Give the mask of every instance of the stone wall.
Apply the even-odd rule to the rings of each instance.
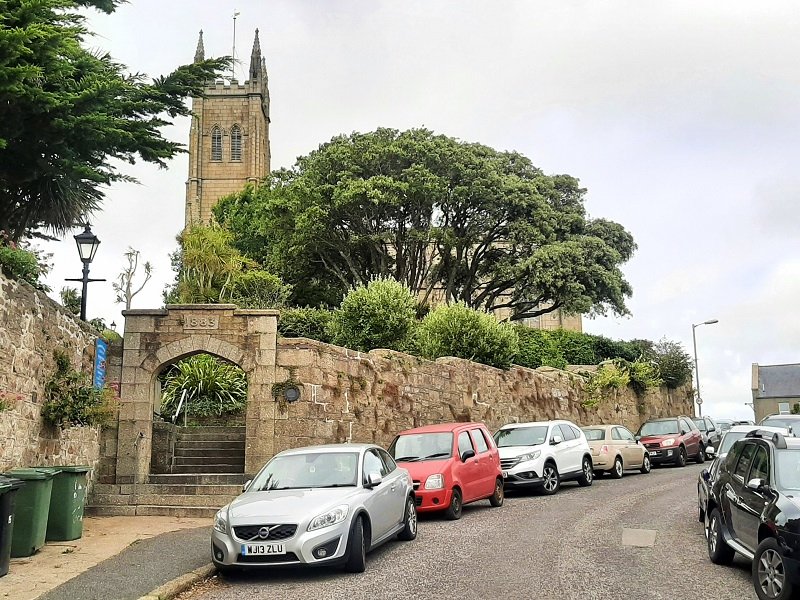
[[[563,418],[571,420],[582,426],[599,423],[621,423],[635,431],[646,418],[690,413],[691,405],[685,390],[654,390],[641,399],[628,389],[590,409],[582,406],[584,378],[576,371],[564,371],[548,368],[534,370],[518,367],[505,371],[455,358],[442,358],[434,362],[395,352],[382,350],[360,353],[306,339],[281,339],[278,344],[276,382],[295,381],[302,384],[302,397],[292,404],[279,403],[275,412],[274,451],[309,444],[354,441],[388,445],[399,430],[427,424],[451,421],[484,421],[492,431],[507,423]]]
[[[53,351],[59,349],[67,353],[74,367],[88,373],[92,371],[96,335],[90,327],[76,319],[57,303],[28,284],[11,280],[0,274],[0,399],[4,408],[0,413],[0,472],[16,467],[42,465],[87,464],[95,467],[99,457],[99,432],[97,428],[80,427],[64,429],[44,425],[40,415],[45,393],[45,385],[55,369]]]

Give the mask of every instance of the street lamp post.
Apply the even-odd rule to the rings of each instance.
[[[698,363],[695,330],[698,326],[705,325],[709,325],[718,323],[718,319],[712,319],[696,324],[692,324],[693,347],[694,351],[695,375],[697,411],[697,416],[702,416],[702,398],[700,394],[700,387]]]
[[[87,288],[89,282],[104,281],[106,279],[93,279],[89,278],[89,265],[93,260],[100,243],[96,235],[91,232],[90,225],[86,222],[85,230],[81,233],[74,236],[78,249],[79,255],[83,265],[82,277],[80,279],[70,278],[65,281],[78,281],[82,282],[82,289],[80,315],[81,320],[86,321]]]

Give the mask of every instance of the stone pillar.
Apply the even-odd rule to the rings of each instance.
[[[235,315],[245,315],[247,319],[246,331],[248,339],[256,343],[253,357],[252,368],[248,374],[248,398],[246,420],[245,473],[252,476],[274,455],[274,444],[276,404],[272,395],[272,387],[275,382],[277,343],[277,323],[278,313],[274,311],[270,313],[262,310],[236,310]]]
[[[125,317],[125,325],[123,345],[122,378],[120,388],[120,403],[118,437],[116,478],[118,483],[122,484],[146,482],[149,471],[153,414],[151,393],[156,373],[152,373],[141,365],[148,352],[142,342],[142,334],[155,330],[155,319],[168,313],[164,310],[130,310],[123,313]]]

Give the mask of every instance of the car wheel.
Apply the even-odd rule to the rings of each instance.
[[[728,565],[732,562],[735,552],[725,541],[722,531],[722,525],[720,513],[715,507],[712,511],[708,520],[707,533],[707,542],[709,558],[713,563],[723,565]]]
[[[461,518],[463,506],[461,493],[459,489],[455,488],[452,493],[451,502],[445,512],[446,518],[450,520],[457,520]]]
[[[784,557],[780,546],[775,538],[766,538],[758,547],[752,565],[752,579],[756,593],[760,600],[784,600],[794,597],[794,587],[787,576]]]
[[[678,455],[676,459],[676,466],[681,467],[686,466],[687,462],[687,456],[685,448],[682,445],[679,449]]]
[[[501,507],[504,502],[504,484],[502,478],[497,478],[495,488],[493,495],[489,499],[491,506],[496,507]]]
[[[417,513],[415,501],[413,497],[409,496],[406,501],[406,505],[404,521],[404,527],[398,535],[398,539],[405,541],[410,541],[415,539],[417,535]]]
[[[558,490],[560,486],[560,477],[556,466],[553,462],[545,464],[542,475],[543,480],[542,489],[545,495],[550,495],[555,494]]]
[[[578,480],[579,485],[584,487],[591,486],[594,479],[593,475],[594,473],[591,461],[588,457],[584,457],[582,464],[582,473]]]
[[[366,561],[366,545],[364,531],[363,521],[361,517],[357,517],[349,540],[348,557],[345,563],[345,570],[352,573],[361,573],[365,571]]]
[[[702,464],[704,463],[706,459],[705,452],[704,448],[701,446],[698,451],[698,453],[696,459],[696,463],[698,464]]]
[[[611,472],[612,478],[617,479],[623,478],[624,470],[623,462],[621,457],[617,456],[616,458]]]
[[[647,474],[651,472],[652,466],[649,456],[646,452],[643,458],[643,463],[640,469],[640,473]]]

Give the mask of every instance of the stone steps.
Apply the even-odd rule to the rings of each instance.
[[[149,483],[156,484],[179,485],[236,485],[241,486],[246,480],[245,475],[241,473],[174,473],[172,474],[151,474],[149,477]]]
[[[244,442],[237,440],[193,440],[177,441],[175,445],[175,452],[184,451],[189,451],[213,449],[218,450],[231,450],[244,451]]]
[[[158,515],[192,517],[212,517],[219,509],[241,493],[244,481],[245,447],[245,427],[195,427],[191,428],[178,428],[174,452],[174,460],[170,474],[151,474],[145,484],[99,484],[95,486],[86,512],[91,515]]]
[[[101,506],[87,506],[86,513],[89,516],[166,516],[190,518],[213,518],[220,507],[165,506],[155,505],[124,505],[120,506],[105,505]]]

